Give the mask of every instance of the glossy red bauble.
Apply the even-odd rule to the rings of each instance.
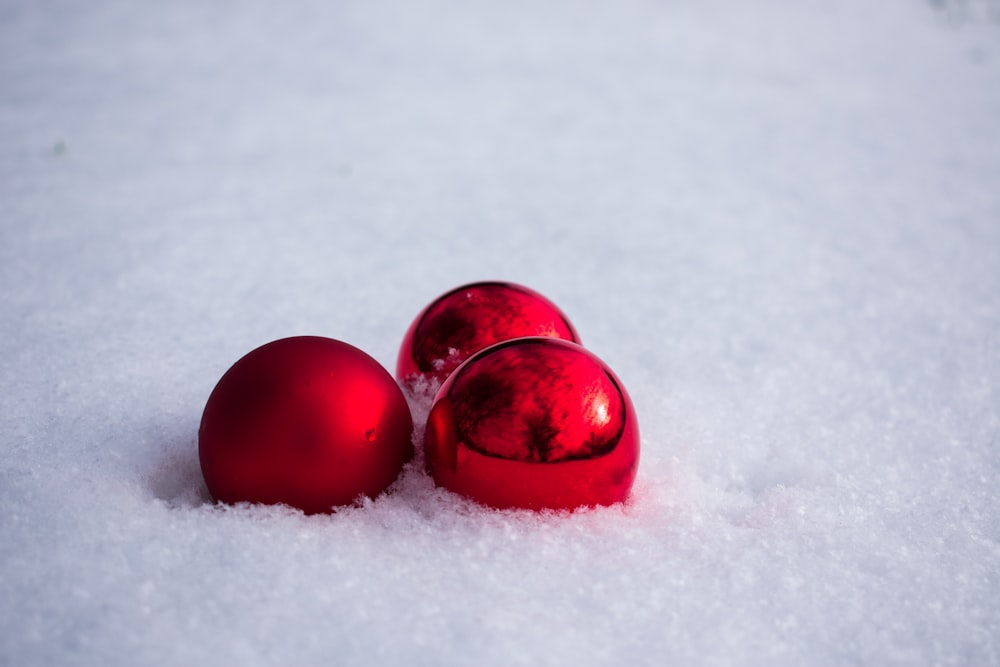
[[[526,287],[506,282],[480,282],[459,287],[437,298],[416,317],[404,337],[398,357],[396,376],[402,383],[420,377],[442,381],[464,361],[476,352],[498,342],[525,336],[544,336],[579,342],[579,337],[569,320],[557,306],[540,294]]]
[[[633,406],[625,388],[604,362],[577,344],[551,338],[530,337],[501,342],[472,356],[445,381],[434,399],[425,434],[426,465],[438,485],[496,508],[561,509],[612,504],[626,500],[636,474],[639,456],[639,433]]]
[[[340,341],[321,337],[303,336],[278,340],[257,348],[239,360],[223,375],[207,401],[199,432],[199,456],[205,480],[212,497],[221,502],[285,503],[309,513],[330,511],[332,507],[354,502],[359,496],[376,497],[393,482],[412,453],[412,419],[406,400],[391,375],[367,353]]]

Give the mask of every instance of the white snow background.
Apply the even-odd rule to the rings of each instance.
[[[76,2],[3,0],[0,17],[0,665],[998,665],[1000,658],[1000,8],[996,2],[726,2],[718,0],[538,2]],[[436,488],[414,464],[386,496],[327,516],[306,517],[286,508],[212,505],[197,464],[197,430],[203,404],[222,373],[243,354],[272,339],[304,333],[337,337],[364,349],[391,370],[406,326],[428,301],[462,282],[508,279],[540,290],[567,311],[587,346],[615,368],[634,398],[642,434],[642,461],[632,498],[623,506],[559,514],[490,511]]]

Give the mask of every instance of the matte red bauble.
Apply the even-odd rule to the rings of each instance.
[[[199,456],[205,480],[211,495],[220,502],[284,503],[311,513],[331,511],[331,507],[353,503],[359,496],[376,497],[393,482],[412,453],[412,419],[406,400],[391,375],[373,358],[349,344],[328,338],[304,336],[278,340],[257,348],[239,360],[223,375],[207,401],[199,432]]]
[[[625,500],[635,479],[639,456],[639,432],[633,405],[623,385],[603,361],[577,344],[551,338],[531,337],[501,342],[472,356],[445,381],[435,397],[428,420],[425,440],[426,466],[438,485],[496,508],[571,509],[582,506],[613,504]]]
[[[442,381],[464,361],[476,352],[498,342],[525,336],[544,336],[579,342],[579,337],[569,320],[557,306],[540,294],[526,287],[506,282],[480,282],[459,287],[437,298],[416,317],[405,335],[398,357],[396,377],[402,382],[421,377]]]

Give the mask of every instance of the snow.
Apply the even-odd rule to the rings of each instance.
[[[0,3],[0,665],[671,665],[999,665],[1000,646],[1000,6],[990,1],[745,3],[633,0],[618,3],[356,2],[74,2]],[[217,379],[240,356],[268,340],[301,333],[336,337],[363,348],[390,369],[409,321],[437,294],[480,278],[518,281],[552,298],[572,318],[585,344],[615,369],[634,399],[642,432],[642,461],[632,499],[625,505],[560,515],[489,511],[436,488],[414,464],[385,497],[329,516],[307,517],[285,508],[211,505],[198,469],[196,436],[202,407]]]

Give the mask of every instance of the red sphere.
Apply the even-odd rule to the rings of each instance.
[[[612,504],[626,500],[637,472],[639,453],[639,434],[634,409],[625,388],[604,362],[577,344],[551,338],[531,337],[501,342],[472,356],[445,381],[434,399],[425,436],[426,465],[438,485],[496,508],[571,509],[582,506]]]
[[[479,282],[459,287],[437,298],[416,317],[405,335],[398,357],[396,376],[401,382],[420,377],[442,381],[464,361],[476,352],[498,342],[526,336],[544,336],[579,342],[579,338],[571,322],[558,307],[542,295],[526,287],[506,282]]]
[[[284,503],[309,513],[328,512],[333,506],[350,504],[360,496],[376,497],[394,481],[412,454],[412,419],[406,400],[391,375],[376,360],[351,345],[329,338],[302,336],[278,340],[259,347],[240,359],[223,375],[207,401],[199,432],[200,463],[209,492],[220,502]]]

